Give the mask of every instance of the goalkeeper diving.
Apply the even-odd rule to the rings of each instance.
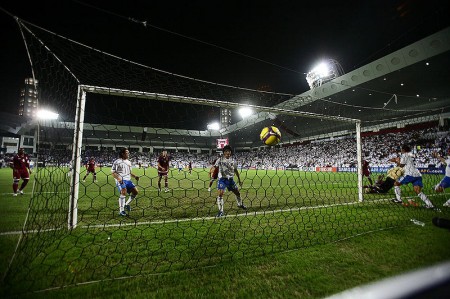
[[[375,185],[364,186],[365,193],[376,193],[380,194],[381,193],[383,194],[388,192],[394,185],[395,181],[399,179],[400,177],[404,175],[404,169],[400,167],[397,166],[392,168],[387,171],[386,177],[384,180],[384,175],[379,175]]]

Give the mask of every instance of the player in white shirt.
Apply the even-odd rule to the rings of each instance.
[[[231,157],[232,153],[232,149],[230,145],[223,146],[223,156],[217,159],[214,166],[219,169],[218,176],[218,181],[217,186],[218,192],[217,203],[219,210],[217,217],[221,217],[224,216],[223,206],[224,208],[223,195],[226,189],[232,192],[236,195],[237,206],[245,210],[247,209],[242,200],[240,196],[239,188],[234,180],[234,175],[237,175],[239,185],[242,186],[240,175],[237,168],[237,162]]]
[[[116,186],[119,192],[119,216],[127,216],[126,210],[129,212],[131,210],[130,205],[131,201],[135,199],[138,193],[138,191],[136,187],[131,180],[131,177],[134,177],[139,182],[139,176],[135,175],[131,172],[132,166],[130,161],[128,160],[129,156],[129,152],[127,148],[122,148],[119,153],[119,158],[114,161],[111,170],[113,176],[116,182]],[[125,203],[126,193],[130,194],[129,198]]]
[[[395,182],[394,187],[396,198],[395,202],[399,203],[403,203],[401,196],[401,191],[400,186],[409,184],[409,183],[413,184],[413,190],[424,203],[426,208],[434,208],[432,203],[422,191],[423,185],[421,172],[416,168],[414,161],[414,157],[411,152],[411,148],[407,145],[403,145],[401,148],[401,153],[400,158],[394,158],[389,161],[396,162],[398,166],[402,167],[404,170],[404,176]],[[412,201],[408,202],[412,205],[417,205]]]
[[[447,151],[447,159],[444,159],[444,157],[442,157],[437,153],[433,153],[433,156],[438,159],[445,165],[446,165],[445,171],[445,175],[441,182],[435,186],[435,191],[438,192],[444,192],[444,188],[445,189],[450,187],[450,146]],[[445,207],[450,207],[450,199],[449,199],[442,205]]]

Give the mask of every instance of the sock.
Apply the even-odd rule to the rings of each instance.
[[[418,194],[418,196],[424,203],[425,201],[426,206],[429,207],[433,207],[433,204],[431,202],[423,192],[422,192]]]
[[[126,196],[120,195],[119,200],[119,211],[122,212],[124,211],[125,197]]]
[[[223,212],[223,204],[224,206],[223,198],[219,196],[218,198],[217,196],[217,204],[220,212]]]
[[[399,186],[394,186],[395,195],[397,200],[400,201],[401,201],[401,190]]]
[[[17,193],[18,187],[18,181],[14,181],[13,184],[13,192],[16,193]]]
[[[19,190],[23,190],[28,183],[28,181],[30,180],[27,179],[23,180],[23,181]]]
[[[236,196],[237,205],[240,206],[242,205],[242,201],[240,197],[241,196]]]
[[[137,197],[133,195],[130,195],[130,196],[126,203],[124,204],[128,205]]]

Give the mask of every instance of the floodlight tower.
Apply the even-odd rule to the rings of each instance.
[[[339,62],[333,59],[329,59],[321,62],[314,67],[311,71],[307,73],[306,79],[311,89],[318,87],[325,83],[330,81],[344,74],[343,69]]]
[[[220,110],[220,126],[221,128],[225,128],[231,125],[231,109],[222,107]]]
[[[38,103],[38,91],[37,87],[39,81],[32,78],[25,79],[25,84],[24,88],[20,91],[19,112],[19,116],[25,116],[31,118],[35,116],[37,111]]]

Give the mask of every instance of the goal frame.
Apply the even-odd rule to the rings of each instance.
[[[74,171],[74,174],[71,179],[68,218],[68,230],[73,229],[77,227],[78,221],[78,205],[80,180],[81,160],[81,154],[84,124],[84,119],[87,96],[88,93],[137,98],[142,99],[190,104],[219,107],[224,107],[231,109],[246,107],[250,108],[254,111],[258,112],[259,116],[258,121],[261,121],[261,115],[263,112],[268,119],[271,115],[276,114],[314,118],[318,118],[330,120],[347,122],[355,124],[357,147],[357,171],[358,201],[363,202],[362,177],[362,171],[361,120],[337,116],[333,116],[274,107],[270,107],[237,103],[233,102],[213,100],[207,99],[147,92],[86,85],[80,84],[78,88],[74,129],[73,144],[71,166]],[[234,131],[238,130],[253,123],[247,123],[240,127],[235,127]],[[220,132],[216,133],[219,137]]]

